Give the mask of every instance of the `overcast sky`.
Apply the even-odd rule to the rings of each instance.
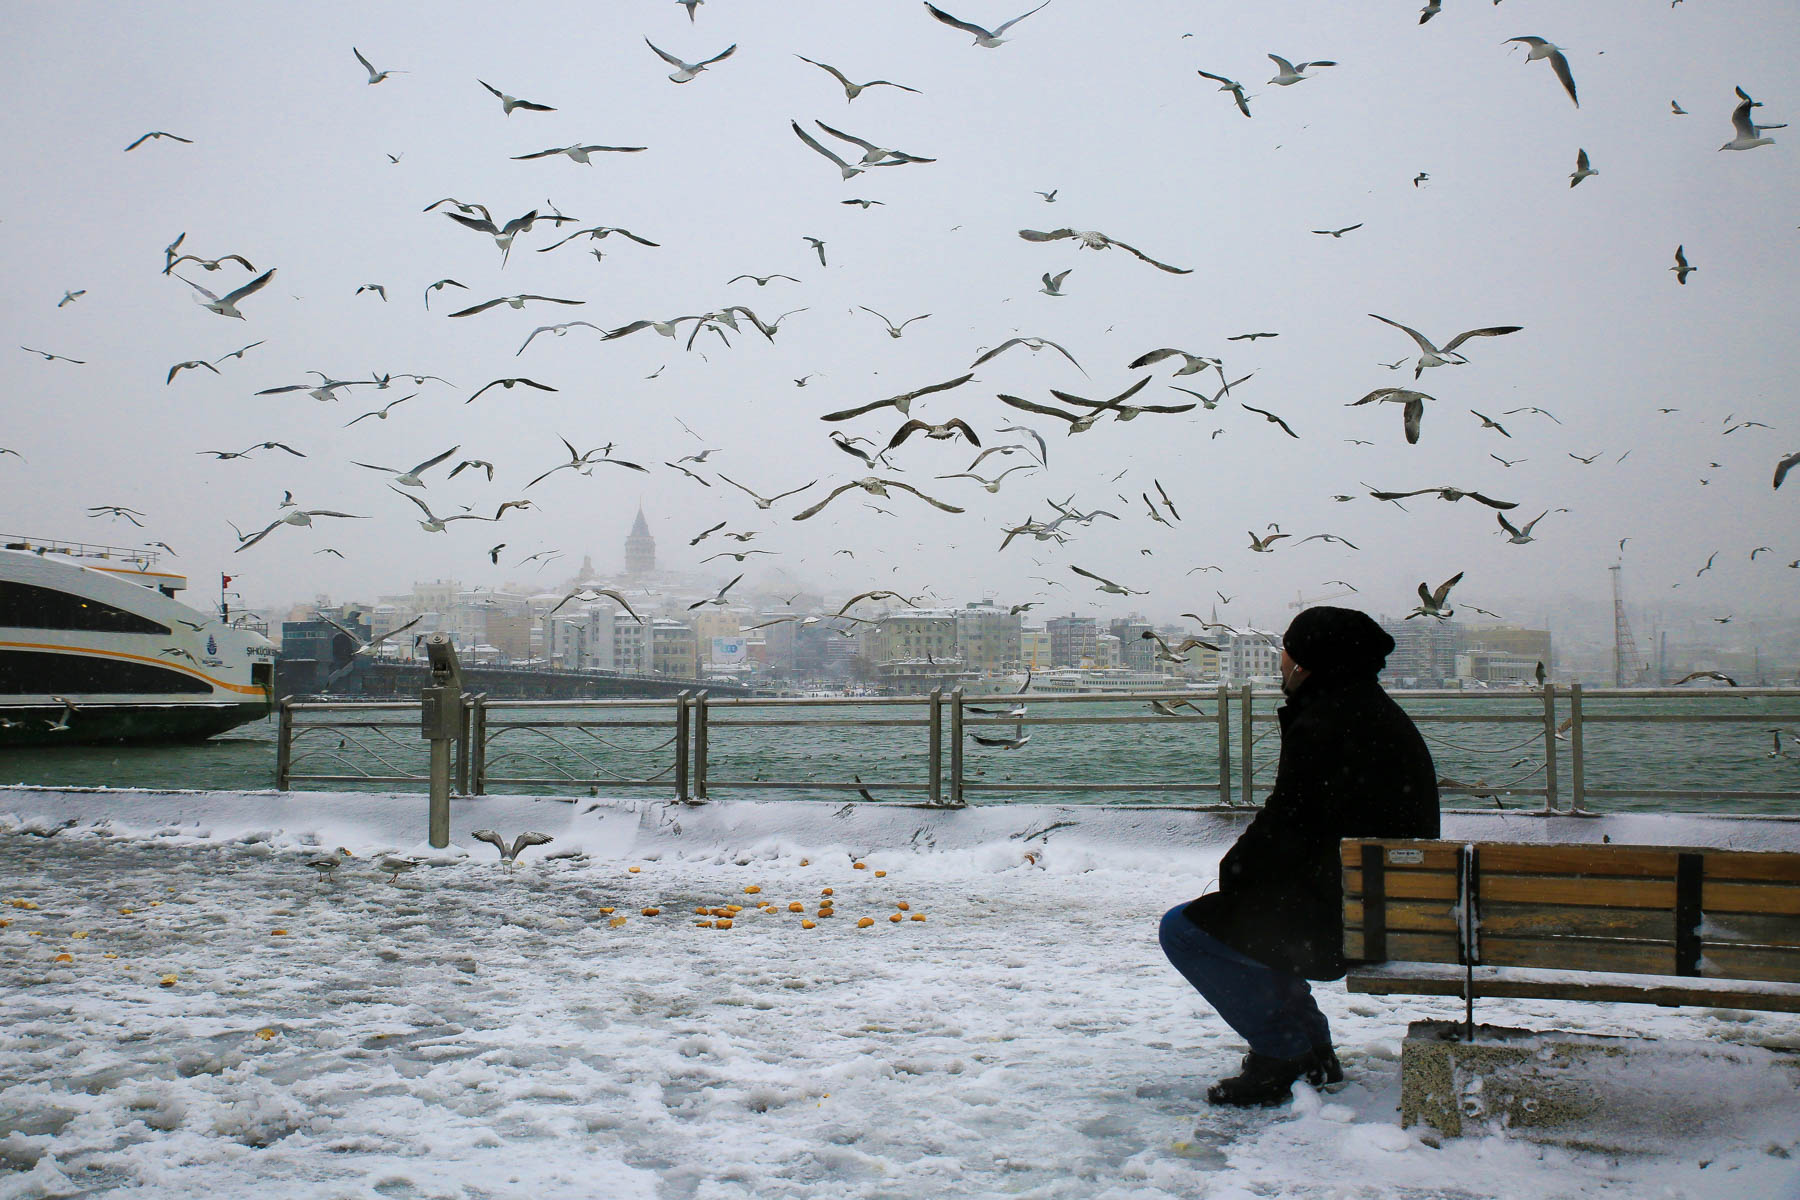
[[[671,0],[533,6],[323,4],[12,5],[15,54],[7,75],[0,241],[9,340],[0,377],[0,518],[6,531],[123,544],[168,541],[204,599],[221,567],[252,597],[395,592],[428,577],[482,584],[532,577],[516,560],[552,548],[611,569],[641,501],[666,566],[845,593],[870,587],[1168,618],[1216,603],[1225,619],[1281,623],[1290,600],[1360,589],[1341,603],[1404,614],[1419,583],[1466,573],[1452,599],[1535,621],[1552,595],[1604,604],[1620,538],[1632,597],[1712,615],[1794,613],[1800,568],[1800,479],[1772,490],[1774,463],[1799,447],[1793,373],[1800,131],[1748,152],[1722,152],[1741,85],[1769,124],[1800,117],[1793,3],[1453,1],[1422,27],[1416,3],[1108,4],[1055,0],[985,50],[911,0],[706,0],[693,20]],[[966,512],[850,492],[804,523],[789,518],[866,469],[828,441],[833,428],[886,443],[905,419],[891,408],[829,426],[818,415],[963,375],[980,351],[1014,335],[1053,338],[1082,363],[1019,348],[983,365],[966,387],[917,401],[913,416],[966,419],[986,446],[1021,440],[1000,427],[1028,423],[1049,443],[1048,469],[1015,472],[992,494],[965,478],[971,447],[913,437],[884,471]],[[1132,372],[1127,363],[1160,346],[1220,357],[1239,386],[1216,410],[1102,421],[1083,434],[1000,403],[998,392],[1056,405],[1049,388],[1105,399],[1151,373],[1140,403],[1184,403],[1169,362]],[[538,325],[698,315],[736,302],[787,320],[772,344],[750,329],[685,345],[647,330],[608,343],[586,327],[519,346]],[[1412,341],[1375,312],[1443,341],[1470,327],[1520,324],[1521,333],[1464,343],[1469,364],[1425,370],[1423,437],[1406,445],[1398,404],[1346,405],[1376,387],[1412,384]],[[163,248],[185,231],[184,253],[244,256],[275,279],[228,320],[163,269]],[[496,472],[432,470],[422,495],[441,516],[529,497],[536,507],[430,534],[370,463],[406,467],[455,445]],[[832,126],[936,162],[872,169],[848,182],[788,129],[792,119]],[[498,222],[553,204],[581,224],[521,233],[505,267],[492,239],[423,208],[444,196],[487,205]],[[1490,508],[1420,496],[1404,510],[1368,498],[1366,485],[1394,491],[1447,484],[1514,501],[1519,523],[1548,510],[1529,545],[1508,545]],[[1003,531],[1068,497],[1112,512],[1059,545],[1022,538],[998,554]],[[333,402],[257,390],[313,380],[313,370],[344,380],[419,371],[451,381],[346,389]],[[302,505],[370,516],[278,530],[240,554],[234,537],[272,522],[285,489]],[[1062,227],[1101,231],[1191,274],[1167,274],[1124,253],[1017,236]],[[780,556],[698,563],[731,543],[686,541],[721,519]],[[536,476],[568,456],[561,439],[650,467]],[[1520,34],[1564,46],[1582,101],[1577,109],[1544,61],[1526,63]],[[856,100],[799,55],[920,89],[873,88]],[[585,301],[448,318],[459,307],[520,292]],[[692,62],[736,45],[736,54],[680,86],[644,40]],[[1293,87],[1271,86],[1270,54],[1338,63]],[[644,153],[511,160],[571,142],[648,147]],[[957,0],[950,11],[991,28],[1029,6]],[[661,245],[583,239],[540,254],[564,233],[618,225]],[[221,294],[252,276],[187,262],[177,270]],[[164,381],[170,365],[262,340],[246,355]],[[505,114],[477,80],[557,110]],[[1180,514],[1155,524],[1139,496],[1158,480]],[[764,512],[716,470],[766,495],[818,480]],[[1198,69],[1244,81],[1250,120]],[[709,448],[704,487],[663,463]],[[493,389],[464,404],[483,383],[523,375],[560,390]],[[269,438],[306,452],[213,459]],[[90,504],[140,509],[145,528],[85,513]],[[1103,596],[1071,564],[1149,594]],[[1272,522],[1291,536],[1260,555],[1247,547]],[[893,339],[863,304],[897,321],[929,312]],[[791,274],[801,282],[726,283],[741,272]],[[1681,287],[1670,269],[1679,243],[1697,272]],[[371,87],[351,47],[394,75]],[[1067,270],[1062,298],[1040,293],[1040,275]],[[346,421],[417,391],[384,420]],[[1570,188],[1578,148],[1599,174]],[[1028,460],[1018,452],[982,463],[986,476]],[[1239,403],[1281,415],[1297,440]],[[18,344],[86,361],[44,361]]]

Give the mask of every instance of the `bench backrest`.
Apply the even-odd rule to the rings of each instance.
[[[1349,839],[1342,842],[1346,958],[1365,961],[1395,960],[1793,982],[1800,982],[1800,853],[1602,844],[1461,843],[1452,841]]]

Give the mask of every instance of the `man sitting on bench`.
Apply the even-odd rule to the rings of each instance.
[[[1215,1105],[1271,1106],[1289,1099],[1294,1080],[1333,1084],[1343,1078],[1326,1021],[1313,999],[1307,980],[1335,980],[1345,975],[1339,840],[1348,837],[1437,838],[1439,831],[1438,793],[1432,756],[1412,721],[1378,684],[1377,676],[1396,643],[1371,617],[1359,611],[1319,605],[1297,615],[1286,632],[1280,666],[1287,702],[1278,712],[1282,740],[1276,780],[1262,810],[1222,859],[1218,889],[1164,914],[1160,942],[1171,962],[1250,1046],[1239,1073],[1208,1088],[1207,1099]]]

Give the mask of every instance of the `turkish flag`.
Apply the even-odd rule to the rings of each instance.
[[[221,589],[228,588],[233,579],[233,576],[226,574],[221,574]]]

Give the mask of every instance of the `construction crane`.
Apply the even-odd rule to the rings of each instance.
[[[1288,607],[1298,610],[1308,608],[1327,601],[1355,594],[1354,589],[1345,589],[1313,598],[1307,598],[1297,591],[1295,601],[1289,603]]]

